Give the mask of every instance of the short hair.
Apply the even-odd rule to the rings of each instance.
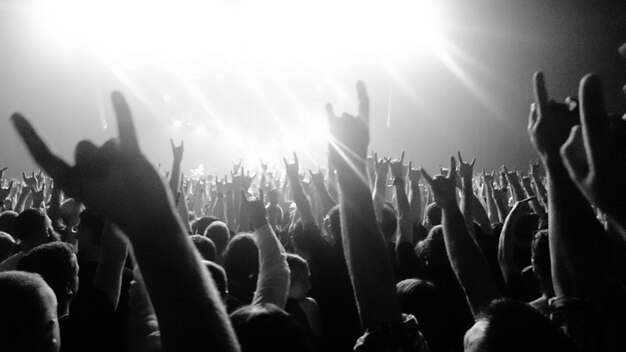
[[[246,304],[251,303],[256,284],[256,279],[258,275],[259,267],[259,262],[258,249],[252,237],[248,234],[237,234],[229,243],[224,253],[223,266],[227,275],[230,295],[235,297],[242,302]]]
[[[23,242],[33,243],[43,239],[38,236],[48,237],[47,229],[46,216],[41,210],[32,208],[23,211],[16,219],[15,223],[16,237]]]
[[[272,304],[258,304],[245,306],[234,311],[230,316],[231,321],[241,347],[242,351],[249,352],[260,351],[258,352],[272,351],[276,352],[299,351],[312,351],[312,345],[307,335],[302,327],[294,317],[278,307]]]
[[[0,231],[8,233],[14,236],[16,231],[15,227],[15,223],[18,216],[18,212],[8,210],[6,211],[0,212]]]
[[[203,259],[209,261],[215,261],[216,255],[216,250],[215,245],[212,240],[206,237],[196,234],[191,236],[191,239],[199,253],[200,253]]]
[[[96,245],[100,245],[104,231],[105,227],[105,220],[98,214],[91,209],[87,208],[80,213],[79,218],[80,220],[79,225],[80,227],[90,231],[94,236],[94,241]]]
[[[382,209],[381,223],[380,224],[382,233],[386,239],[391,239],[396,232],[398,223],[398,219],[396,215],[395,209],[389,204],[385,203]]]
[[[568,351],[575,350],[573,343],[562,331],[545,316],[528,304],[514,299],[503,298],[494,300],[479,313],[477,321],[482,320],[486,322],[486,326],[483,337],[477,345],[477,351],[483,352],[500,351],[509,351],[513,352],[532,351],[546,352],[557,351]]]
[[[227,226],[224,222],[220,221],[214,221],[209,225],[207,226],[205,231],[201,232],[205,235],[204,236],[212,240],[215,246],[217,256],[223,255],[226,248],[228,244],[230,238],[230,234],[229,230]]]
[[[77,271],[73,248],[70,244],[63,242],[52,242],[35,247],[24,255],[20,260],[17,267],[18,270],[35,273],[39,274],[52,289],[56,295],[58,300],[65,299],[67,295],[66,290],[68,283],[74,279]]]
[[[440,207],[435,203],[430,203],[426,208],[425,213],[429,223],[434,226],[442,224],[441,223],[441,219],[442,215]]]
[[[203,260],[203,263],[209,271],[214,282],[223,300],[224,300],[228,297],[227,278],[226,273],[221,265],[212,262],[207,260]]]
[[[13,237],[9,234],[5,232],[0,231],[0,262],[12,255],[14,246],[16,242],[15,241]]]
[[[203,216],[195,221],[195,226],[193,234],[204,234],[206,230],[213,222],[218,221],[218,219],[214,217],[210,216]]]
[[[292,287],[298,280],[304,279],[304,275],[309,272],[309,266],[306,260],[300,256],[292,253],[288,253],[286,259],[288,265],[291,273],[291,278],[290,282]]]
[[[0,318],[0,346],[4,349],[13,351],[22,350],[36,350],[35,346],[49,336],[37,336],[44,333],[41,328],[44,317],[44,311],[49,310],[56,312],[56,299],[53,293],[44,280],[37,274],[15,271],[7,271],[0,273]]]

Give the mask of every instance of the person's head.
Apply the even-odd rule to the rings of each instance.
[[[0,262],[4,261],[7,258],[13,254],[14,244],[15,246],[15,241],[13,237],[9,234],[5,232],[0,231]]]
[[[12,271],[0,272],[0,349],[8,351],[21,351],[54,352],[59,351],[61,343],[57,315],[57,301],[52,290],[39,275],[31,273]]]
[[[78,223],[80,214],[85,207],[80,203],[71,198],[67,198],[60,206],[60,211],[61,217],[65,225],[69,226],[70,225],[74,225]]]
[[[224,255],[224,252],[229,242],[230,237],[230,233],[228,227],[224,222],[220,221],[214,221],[209,225],[203,233],[205,237],[209,238],[214,243],[216,251],[216,260],[219,264],[221,262]]]
[[[50,222],[46,215],[40,209],[27,209],[18,216],[15,222],[15,228],[16,230],[15,237],[21,241],[22,250],[28,250],[41,244],[49,242],[51,238],[50,233]]]
[[[198,219],[197,219],[195,223],[194,224],[194,228],[192,228],[194,234],[198,234],[202,235],[205,234],[206,229],[214,222],[218,221],[218,219],[214,217],[208,216],[204,216]]]
[[[568,351],[575,350],[573,345],[563,332],[546,317],[541,313],[527,304],[516,300],[508,299],[498,299],[493,301],[480,313],[473,327],[466,332],[464,342],[465,352],[495,352],[503,351],[518,352],[535,351],[539,352]]]
[[[305,332],[296,319],[278,307],[272,304],[247,305],[231,313],[230,318],[234,329],[243,352],[253,352],[257,351],[262,352],[271,351],[275,352],[300,351],[306,352],[312,350],[311,344]]]
[[[205,260],[203,262],[209,271],[214,282],[219,292],[223,302],[226,302],[228,295],[228,283],[225,271],[221,266],[211,261]]]
[[[291,273],[290,276],[290,286],[289,297],[299,301],[304,299],[311,288],[310,277],[310,272],[308,264],[306,260],[299,256],[294,254],[287,254],[287,261]]]
[[[78,291],[78,273],[79,267],[72,246],[63,242],[53,242],[36,247],[25,254],[20,260],[17,267],[18,270],[35,273],[39,274],[51,288],[55,294],[58,302],[58,315],[62,316],[68,313],[69,306]]]
[[[445,351],[449,345],[447,338],[447,333],[445,317],[447,315],[445,303],[440,291],[434,283],[428,281],[417,279],[406,279],[396,284],[397,293],[402,313],[414,315],[418,322],[420,330],[428,342],[429,346],[432,351]]]
[[[451,279],[456,280],[448,259],[443,233],[443,228],[441,225],[437,225],[430,230],[428,235],[423,241],[419,242],[415,248],[416,254],[421,266],[428,273],[429,279],[434,280],[439,284],[444,279]]]
[[[206,237],[199,235],[191,235],[191,239],[195,246],[198,251],[204,260],[210,261],[214,262],[216,258],[216,250],[215,245],[212,240]]]
[[[427,227],[431,228],[433,227],[441,224],[441,210],[439,206],[435,203],[431,203],[426,207],[425,211],[426,217]]]
[[[227,275],[230,295],[235,297],[240,301],[246,304],[250,303],[255,289],[259,268],[259,264],[258,249],[251,235],[247,234],[237,234],[229,243],[224,253],[223,266]]]
[[[551,271],[551,265],[549,245],[548,234],[548,230],[540,230],[534,237],[532,245],[532,254],[531,261],[534,275],[538,279],[540,288],[543,294],[549,297],[554,297],[554,292]]]
[[[385,204],[382,209],[382,218],[381,216],[382,221],[380,224],[381,230],[384,236],[387,241],[391,241],[395,233],[396,233],[398,220],[394,208],[390,204],[386,203]]]
[[[5,232],[13,236],[15,236],[15,223],[18,216],[18,213],[14,211],[10,211],[6,211],[0,212],[0,231]]]

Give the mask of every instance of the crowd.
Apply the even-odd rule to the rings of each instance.
[[[156,169],[141,152],[129,107],[120,92],[111,94],[120,135],[100,146],[82,140],[76,147],[73,167],[52,153],[26,118],[16,112],[10,119],[41,171],[8,180],[0,173],[0,350],[5,351],[562,351],[625,351],[626,314],[626,190],[619,180],[626,172],[626,121],[604,108],[602,84],[598,75],[586,75],[580,83],[579,96],[560,103],[549,98],[542,71],[533,78],[534,98],[528,119],[528,133],[539,157],[526,172],[504,168],[495,172],[478,171],[459,151],[436,176],[411,162],[369,154],[369,99],[364,82],[357,82],[358,114],[336,116],[331,104],[326,106],[330,129],[328,166],[305,174],[295,154],[278,171],[263,163],[254,173],[234,163],[230,177],[187,176],[180,171],[185,146],[172,144],[173,166],[166,176]]]

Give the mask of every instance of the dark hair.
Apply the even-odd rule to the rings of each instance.
[[[206,229],[203,233],[205,237],[211,239],[215,246],[217,256],[222,256],[228,244],[230,238],[230,234],[229,230],[227,226],[224,222],[220,221],[215,221],[206,227]]]
[[[16,220],[18,216],[18,213],[14,211],[10,211],[6,211],[0,212],[0,231],[5,232],[14,236],[16,232],[15,225]]]
[[[499,351],[522,352],[531,351],[546,352],[575,350],[572,343],[561,330],[546,317],[528,304],[512,299],[505,298],[494,300],[480,312],[477,321],[482,320],[486,321],[486,326],[483,337],[477,346],[477,351],[484,352]]]
[[[392,238],[395,233],[397,229],[398,220],[394,209],[389,203],[385,203],[382,209],[382,218],[381,216],[382,221],[380,225],[383,234],[386,239]]]
[[[230,315],[232,324],[243,352],[250,352],[257,351],[261,352],[272,351],[272,352],[311,351],[312,349],[309,339],[301,326],[295,318],[273,304],[261,304],[259,305],[249,305],[238,309]]]
[[[223,266],[228,277],[229,293],[243,303],[248,305],[252,300],[253,294],[256,287],[256,281],[259,269],[259,264],[258,249],[252,237],[248,234],[237,234],[229,243],[224,253]]]
[[[203,216],[195,221],[194,226],[194,228],[192,228],[194,234],[205,234],[206,229],[213,223],[217,221],[218,221],[218,219],[214,217],[208,216]]]
[[[11,235],[5,232],[0,231],[0,262],[12,255],[14,246],[15,245],[15,241]]]
[[[35,247],[24,255],[20,260],[17,267],[18,270],[35,273],[39,274],[52,289],[59,301],[66,299],[67,295],[66,289],[69,283],[74,279],[77,272],[77,264],[75,260],[73,248],[71,245],[64,242],[52,242]]]
[[[212,240],[206,237],[197,234],[191,236],[191,239],[199,253],[200,253],[203,259],[209,261],[215,261],[216,255],[216,250],[215,245]]]
[[[223,267],[213,262],[206,260],[202,261],[209,271],[214,282],[221,296],[224,301],[228,298],[227,277]]]
[[[434,226],[442,224],[441,223],[441,210],[439,206],[435,203],[430,203],[426,208],[425,212],[429,223]]]
[[[48,336],[39,336],[42,332],[41,328],[44,317],[42,313],[51,302],[46,298],[46,291],[51,289],[38,274],[15,271],[0,272],[0,315],[0,344],[3,350],[19,351],[36,350],[35,346]],[[56,306],[49,309],[56,310]]]
[[[80,213],[79,217],[80,221],[79,223],[79,227],[90,231],[94,237],[94,242],[96,245],[100,245],[104,231],[105,225],[105,220],[99,215],[90,209],[85,209]]]
[[[23,242],[30,243],[45,242],[45,238],[48,237],[46,221],[46,215],[41,210],[32,208],[23,211],[16,219],[15,223],[16,237]]]

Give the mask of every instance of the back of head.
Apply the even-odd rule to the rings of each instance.
[[[397,228],[398,220],[394,208],[390,204],[386,203],[385,204],[382,209],[382,215],[381,220],[382,218],[381,229],[383,234],[386,239],[390,240],[396,232]]]
[[[192,235],[191,238],[196,248],[201,255],[204,260],[211,261],[215,261],[216,255],[216,250],[215,245],[212,240],[206,237],[199,235]]]
[[[78,283],[77,279],[78,271],[78,267],[72,246],[63,242],[53,242],[36,247],[25,254],[20,260],[18,264],[18,270],[35,273],[41,276],[54,292],[60,306],[68,304],[76,293]]]
[[[9,234],[5,232],[0,231],[0,262],[4,261],[7,258],[12,255],[15,243],[15,241],[13,237]]]
[[[104,232],[105,224],[105,220],[101,216],[90,209],[85,209],[80,213],[79,220],[79,231],[89,231],[92,235],[93,243],[98,246],[100,245],[102,237]]]
[[[27,209],[18,216],[15,223],[16,230],[15,237],[27,245],[35,245],[47,242],[48,236],[48,226],[45,215],[41,210],[35,209]]]
[[[432,226],[436,226],[441,224],[441,210],[439,206],[435,203],[430,203],[426,208],[425,212],[428,223]]]
[[[512,299],[498,299],[493,301],[480,313],[475,326],[482,325],[478,332],[473,334],[468,331],[465,342],[466,346],[471,345],[470,351],[490,352],[503,351],[519,352],[526,351],[552,352],[557,351],[570,351],[575,350],[572,343],[561,330],[546,317],[528,304]]]
[[[224,253],[223,266],[227,275],[230,295],[235,297],[242,302],[246,304],[250,303],[256,286],[256,281],[259,269],[259,264],[258,249],[252,237],[247,234],[237,234],[229,243]]]
[[[205,234],[206,229],[213,223],[217,221],[218,221],[218,219],[214,217],[208,216],[204,216],[196,220],[195,225],[195,229],[194,234]]]
[[[310,342],[306,334],[295,318],[273,304],[262,304],[260,305],[251,305],[243,307],[233,312],[230,316],[232,323],[243,352],[250,352],[257,351],[262,352],[271,351],[275,352],[300,351],[311,351],[312,349]]]
[[[6,211],[0,212],[0,231],[8,233],[14,236],[16,231],[15,228],[15,223],[18,216],[18,215],[19,214],[14,211]]]
[[[213,221],[206,229],[203,233],[205,237],[211,239],[215,246],[217,258],[223,255],[228,243],[230,238],[230,234],[229,230],[227,226],[224,222],[220,221]]]
[[[228,295],[227,279],[226,274],[223,268],[219,265],[213,262],[206,260],[202,261],[209,271],[211,276],[214,281],[222,299],[224,301],[227,299]]]
[[[53,292],[39,275],[29,273],[13,271],[0,273],[0,323],[0,349],[8,351],[59,351],[60,341],[56,311],[57,303]]]

